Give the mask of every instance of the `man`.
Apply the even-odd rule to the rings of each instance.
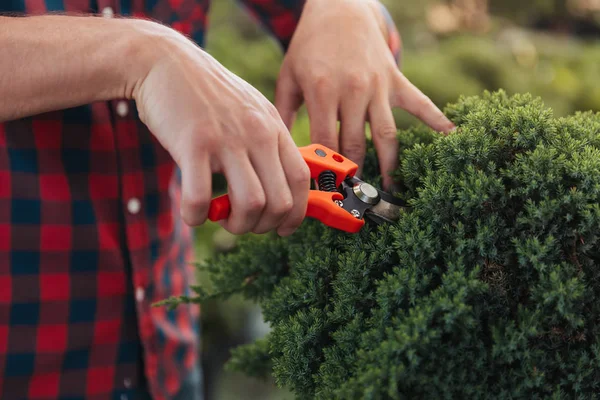
[[[311,140],[336,149],[361,164],[365,153],[364,124],[369,120],[384,175],[395,166],[397,151],[392,106],[408,110],[437,130],[446,132],[454,128],[438,109],[398,71],[394,56],[400,40],[381,4],[374,0],[249,0],[243,1],[279,41],[286,53],[278,82],[275,105],[270,104],[258,91],[228,71],[201,49],[209,0],[0,0],[0,141],[0,398],[5,399],[134,399],[198,399],[201,382],[198,366],[197,308],[184,305],[173,311],[150,306],[157,300],[190,293],[191,227],[204,223],[211,198],[211,173],[222,171],[228,181],[233,213],[222,225],[232,233],[276,231],[289,236],[304,219],[309,187],[308,170],[288,133],[296,110],[304,101],[310,117]],[[336,130],[337,120],[342,121],[339,136]]]

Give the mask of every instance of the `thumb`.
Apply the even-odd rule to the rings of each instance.
[[[207,220],[212,194],[212,174],[210,166],[210,161],[207,155],[196,154],[191,157],[187,157],[181,166],[182,178],[182,191],[181,216],[185,223],[191,226],[197,226],[202,224]]]
[[[303,102],[303,97],[301,89],[290,74],[284,69],[281,74],[277,82],[275,96],[275,106],[287,128],[290,132],[294,123],[297,111]]]

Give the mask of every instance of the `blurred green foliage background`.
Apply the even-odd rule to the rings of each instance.
[[[508,93],[529,92],[540,97],[559,115],[571,114],[579,110],[600,110],[600,0],[382,0],[393,16],[402,35],[403,49],[401,68],[404,74],[441,108],[461,95],[475,95],[484,90],[505,89]],[[235,299],[224,303],[204,305],[202,326],[203,356],[207,400],[252,399],[292,399],[290,394],[274,387],[273,382],[261,382],[223,370],[230,348],[264,335],[269,328],[263,324],[259,308]],[[206,50],[226,67],[256,87],[273,102],[276,80],[283,55],[277,43],[233,0],[213,0]],[[210,221],[197,230],[197,261],[219,252],[229,251],[235,247],[235,238]],[[303,107],[291,132],[300,147],[309,143],[309,120]],[[401,110],[394,110],[399,128],[417,123],[416,119]],[[225,181],[216,175],[214,183],[215,195],[225,190]],[[202,284],[207,285],[203,276],[199,275]]]

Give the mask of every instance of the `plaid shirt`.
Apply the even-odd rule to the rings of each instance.
[[[0,399],[133,399],[146,392],[156,399],[172,398],[192,369],[198,365],[199,349],[198,335],[199,309],[194,305],[182,305],[171,311],[163,307],[152,307],[152,303],[168,297],[189,294],[194,278],[189,262],[193,257],[192,231],[179,219],[180,177],[174,161],[139,120],[134,102],[116,99],[8,122],[0,125]],[[35,15],[51,12],[74,12],[95,13],[109,17],[116,15],[147,17],[169,24],[203,46],[209,0],[0,0],[0,13]],[[248,8],[286,49],[301,12],[303,0],[246,0]],[[390,46],[399,46],[397,31],[390,30]]]

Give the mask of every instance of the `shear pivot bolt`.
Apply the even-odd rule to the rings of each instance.
[[[334,200],[334,201],[339,207],[343,207],[343,202],[340,200]]]
[[[355,218],[359,219],[360,217],[360,212],[358,210],[354,209],[351,212],[351,213]]]
[[[367,204],[376,204],[379,200],[379,194],[377,190],[372,185],[362,182],[364,183],[359,183],[354,186],[353,190],[356,196],[363,202]]]

